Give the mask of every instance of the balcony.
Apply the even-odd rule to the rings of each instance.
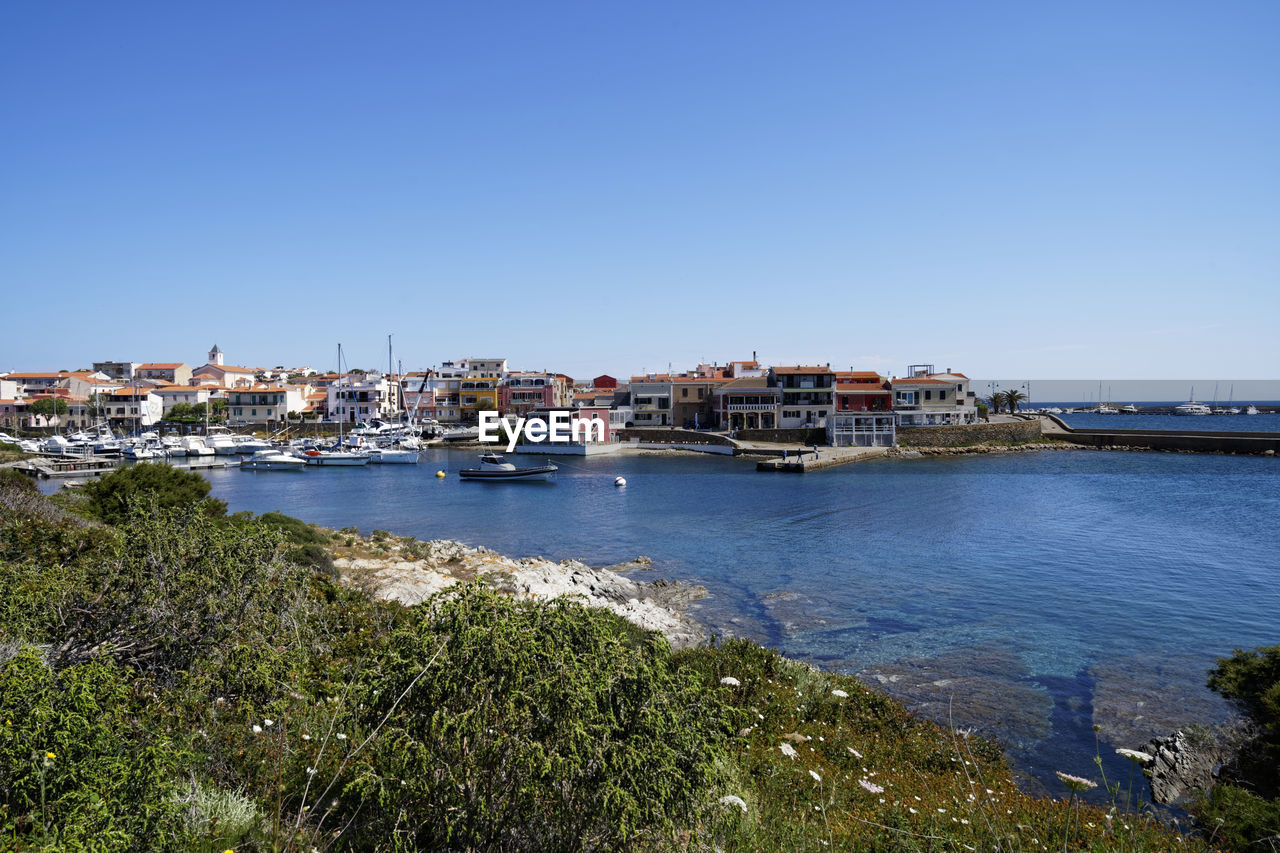
[[[777,407],[779,402],[775,401],[770,403],[733,404],[729,404],[724,408],[730,412],[773,412]]]

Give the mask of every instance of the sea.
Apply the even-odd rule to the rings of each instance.
[[[1207,671],[1232,650],[1280,643],[1280,553],[1275,544],[1280,511],[1280,460],[1264,457],[1074,450],[865,462],[803,475],[758,472],[748,460],[714,456],[641,454],[555,458],[561,469],[550,484],[461,482],[456,471],[475,464],[476,451],[432,449],[417,464],[280,471],[211,470],[203,473],[231,511],[282,512],[320,525],[482,545],[512,557],[539,556],[605,566],[647,555],[653,567],[634,576],[706,587],[693,612],[716,637],[745,637],[822,668],[856,675],[942,724],[973,731],[1002,742],[1024,790],[1061,796],[1055,770],[1098,779],[1094,757],[1101,754],[1108,777],[1127,777],[1130,767],[1113,752],[1185,726],[1227,722],[1233,709],[1205,687]],[[541,464],[542,457],[520,456],[519,464]]]

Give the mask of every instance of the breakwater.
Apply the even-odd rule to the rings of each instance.
[[[1180,430],[1137,430],[1092,428],[1088,429],[1072,428],[1059,418],[1044,414],[1045,435],[1076,444],[1095,447],[1130,447],[1154,450],[1202,453],[1231,453],[1274,456],[1280,448],[1280,433]]]

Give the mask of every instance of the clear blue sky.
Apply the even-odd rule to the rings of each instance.
[[[8,2],[0,5],[0,369],[71,369],[102,359],[200,362],[215,341],[234,364],[332,367],[340,341],[352,366],[385,366],[387,333],[408,370],[467,355],[508,357],[514,367],[558,369],[581,378],[751,357],[900,372],[921,361],[979,376],[1277,378],[1280,368],[1280,2],[599,2]]]

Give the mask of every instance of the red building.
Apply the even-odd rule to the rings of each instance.
[[[835,410],[839,412],[890,412],[893,408],[892,391],[888,378],[880,375],[874,371],[835,371]]]

